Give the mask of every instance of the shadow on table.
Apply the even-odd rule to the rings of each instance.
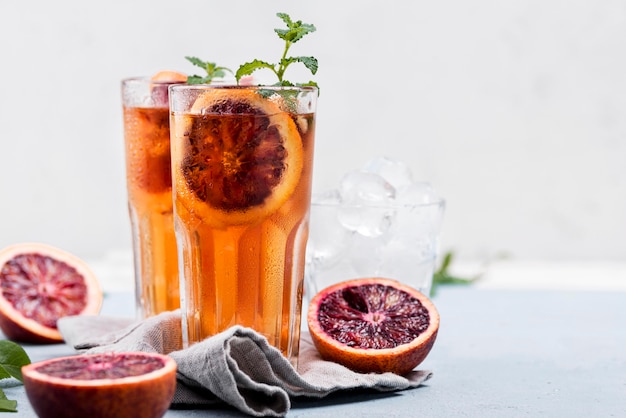
[[[201,406],[197,405],[183,406],[178,405],[169,409],[166,414],[166,418],[173,417],[219,417],[234,418],[247,417],[248,415],[230,406],[223,403]]]
[[[389,399],[402,396],[402,392],[381,392],[373,390],[364,390],[361,389],[353,391],[343,391],[331,394],[321,399],[315,398],[302,398],[292,399],[292,407],[287,416],[295,415],[297,416],[301,413],[315,415],[316,409],[320,410],[321,416],[325,416],[329,411],[323,408],[344,405],[357,404],[361,404],[360,408],[362,409],[365,403],[378,400]],[[165,417],[204,417],[208,416],[215,417],[240,417],[249,416],[239,411],[224,404],[217,404],[202,407],[196,406],[185,407],[180,405],[169,410]]]
[[[323,398],[302,398],[292,399],[292,409],[299,409],[318,408],[326,406],[332,406],[349,404],[354,403],[359,403],[402,396],[400,392],[382,392],[374,390],[366,390],[360,389],[353,391],[342,391],[331,394]]]

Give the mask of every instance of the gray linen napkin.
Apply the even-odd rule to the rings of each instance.
[[[371,389],[384,392],[418,387],[433,375],[430,371],[414,371],[404,376],[399,376],[391,373],[379,374],[366,374],[356,373],[338,364],[322,360],[307,333],[302,334],[298,370],[294,369],[287,359],[262,336],[251,329],[236,326],[187,348],[182,348],[180,311],[165,313],[140,321],[123,318],[100,316],[70,316],[59,320],[58,327],[66,342],[81,352],[112,352],[133,351],[156,352],[169,355],[176,361],[178,368],[177,376],[178,382],[172,406],[185,407],[196,405],[207,405],[224,402],[252,416],[285,416],[291,407],[290,397],[307,397],[320,398],[337,391],[355,389]]]

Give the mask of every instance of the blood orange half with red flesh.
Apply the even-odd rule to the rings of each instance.
[[[339,363],[355,371],[366,373],[373,372],[378,373],[391,372],[402,375],[412,370],[424,360],[430,351],[435,341],[439,326],[439,314],[432,302],[423,294],[415,289],[394,280],[379,278],[365,278],[346,281],[329,287],[318,293],[310,303],[307,320],[312,339],[322,358]]]
[[[0,251],[0,328],[7,338],[15,341],[31,343],[54,343],[64,341],[56,326],[57,319],[65,316],[84,314],[98,314],[102,301],[102,292],[96,277],[85,262],[71,254],[49,245],[34,243],[25,243],[11,246]]]
[[[152,418],[163,417],[173,398],[176,386],[176,362],[168,356],[153,353],[128,352],[120,353],[85,354],[48,360],[22,367],[23,380],[27,396],[39,418],[72,417],[91,418],[109,417],[124,418]]]

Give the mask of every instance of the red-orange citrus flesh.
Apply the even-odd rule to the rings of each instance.
[[[173,82],[186,82],[188,77],[184,74],[176,71],[164,70],[165,71],[160,71],[153,75],[151,78],[152,81]]]
[[[158,418],[164,415],[172,401],[176,386],[176,362],[167,356],[154,353],[128,352],[121,353],[87,354],[53,359],[31,364],[22,368],[23,379],[27,396],[39,418],[54,418],[58,417],[71,418],[102,418],[106,417],[125,418]]]
[[[346,281],[329,287],[318,293],[310,303],[307,320],[312,339],[322,358],[339,363],[355,371],[366,373],[373,372],[377,373],[392,372],[402,376],[412,370],[424,360],[429,353],[435,341],[439,326],[439,314],[432,302],[423,294],[415,289],[394,280],[382,278],[364,278]]]
[[[55,343],[64,340],[55,325],[59,318],[71,315],[98,314],[102,303],[102,291],[96,277],[85,262],[73,255],[54,247],[43,244],[31,243],[23,243],[8,247],[0,251],[0,328],[6,337],[14,341],[32,343]]]
[[[236,88],[206,90],[196,101],[186,121],[176,124],[176,136],[181,144],[185,138],[186,146],[173,144],[173,161],[183,162],[176,169],[182,172],[176,176],[177,198],[189,211],[198,215],[206,222],[218,227],[256,223],[280,209],[293,194],[300,180],[304,163],[304,152],[301,138],[296,125],[289,114],[281,110],[279,106],[263,97],[256,91]]]

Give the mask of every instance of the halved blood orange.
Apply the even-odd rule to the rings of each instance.
[[[123,418],[156,418],[164,415],[172,401],[176,386],[176,362],[171,358],[162,354],[137,352],[87,354],[58,358],[31,364],[22,368],[23,380],[27,396],[39,418],[73,417],[90,418],[110,417]]]
[[[307,320],[312,339],[322,358],[339,363],[353,370],[366,373],[373,372],[377,373],[390,372],[402,375],[412,370],[424,360],[430,351],[435,341],[439,326],[439,315],[434,305],[425,295],[415,289],[394,280],[382,278],[364,278],[345,281],[331,286],[319,292],[310,303]]]
[[[102,291],[96,277],[87,264],[76,256],[49,245],[34,243],[23,243],[8,247],[0,251],[0,327],[7,338],[15,341],[35,343],[52,343],[64,341],[56,326],[57,320],[63,316],[85,314],[98,314],[102,301]]]
[[[196,214],[209,224],[215,226],[250,224],[265,218],[279,209],[293,193],[300,179],[303,165],[303,144],[297,128],[290,114],[280,109],[278,105],[263,96],[255,89],[225,87],[211,89],[202,93],[193,104],[189,118],[174,127],[177,141],[186,141],[173,145],[173,161],[178,165],[175,169],[177,199],[191,212]]]

